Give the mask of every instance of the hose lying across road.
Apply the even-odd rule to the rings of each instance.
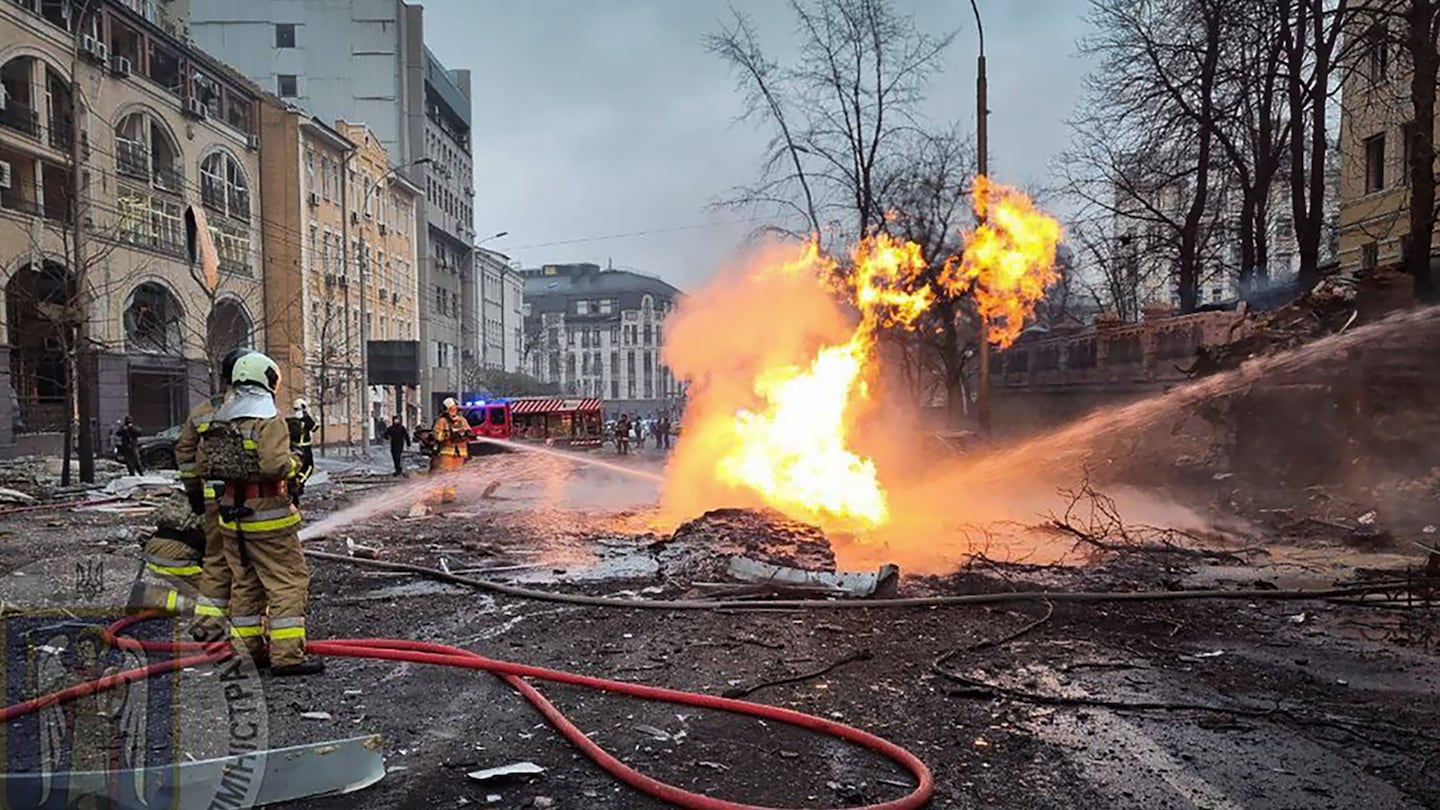
[[[892,742],[845,724],[775,706],[589,676],[488,658],[474,652],[443,644],[399,639],[338,639],[311,642],[306,649],[314,655],[401,661],[490,671],[526,698],[567,740],[614,778],[658,800],[692,810],[767,810],[763,808],[708,797],[660,781],[631,768],[592,741],[524,678],[535,678],[643,699],[729,712],[787,724],[861,745],[907,769],[916,778],[916,787],[905,796],[857,810],[913,810],[928,803],[934,788],[932,772],[919,758]],[[1088,603],[1126,601],[1168,601],[1190,599],[1289,600],[1320,599],[1394,592],[1416,587],[1417,581],[1391,581],[1325,589],[1299,590],[1212,590],[1108,592],[1017,592],[878,599],[794,600],[656,600],[601,597],[524,588],[406,563],[360,558],[311,550],[305,553],[312,558],[409,573],[516,597],[595,607],[672,610],[785,608],[808,609],[927,607],[1029,601]],[[148,613],[120,620],[109,627],[104,636],[111,646],[171,654],[172,658],[104,677],[0,709],[0,725],[43,708],[132,682],[222,660],[232,654],[228,643],[147,642],[123,635],[127,628],[160,614]]]
[[[563,736],[610,775],[641,792],[676,806],[698,810],[768,810],[764,808],[707,797],[654,779],[625,764],[592,741],[524,678],[536,678],[644,699],[724,711],[780,722],[858,744],[886,757],[908,770],[916,778],[916,788],[900,798],[866,806],[857,810],[913,810],[926,804],[933,791],[933,777],[927,766],[914,755],[891,742],[850,726],[781,707],[593,677],[488,658],[473,652],[443,644],[398,639],[351,639],[319,641],[307,645],[307,651],[315,655],[391,660],[490,671],[525,697]],[[232,654],[228,644],[144,641],[122,635],[128,627],[159,615],[153,612],[119,620],[105,631],[106,642],[114,646],[176,656],[147,666],[116,673],[51,694],[0,709],[0,724],[42,709],[124,684],[191,667],[217,662]]]
[[[395,561],[372,559],[306,549],[305,554],[310,558],[385,570],[411,573],[436,580],[526,599],[592,607],[657,610],[778,609],[808,610],[930,607],[1024,602],[1081,603],[1196,600],[1287,601],[1337,598],[1403,591],[1425,583],[1425,579],[1391,580],[1324,589],[1214,589],[1146,591],[1018,591],[919,597],[762,600],[650,599],[595,596],[530,588],[455,574],[439,569]]]

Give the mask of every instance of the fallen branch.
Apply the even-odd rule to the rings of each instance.
[[[737,699],[744,698],[755,692],[765,688],[802,682],[823,676],[844,665],[858,661],[869,660],[874,657],[869,649],[861,649],[833,662],[825,667],[799,675],[780,679],[762,682],[752,686],[740,688],[732,688],[722,693],[722,697]]]
[[[1030,633],[1050,621],[1054,614],[1054,603],[1046,601],[1047,610],[1044,615],[1013,632],[997,639],[987,639],[967,647],[954,649],[936,659],[932,664],[932,668],[940,668],[955,656],[1001,646],[1016,640]]]

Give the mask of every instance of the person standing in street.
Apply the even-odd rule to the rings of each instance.
[[[403,424],[399,415],[395,415],[392,419],[392,423],[384,432],[383,436],[389,439],[391,455],[394,467],[394,475],[398,477],[403,474],[402,463],[402,458],[404,450],[411,442],[410,434]]]
[[[131,416],[126,414],[117,429],[117,441],[121,459],[126,466],[129,475],[136,476],[143,474],[144,470],[140,459],[138,443],[140,433]]]
[[[306,615],[309,573],[297,531],[302,518],[287,490],[287,483],[297,475],[301,464],[291,450],[289,431],[275,404],[274,393],[280,381],[279,367],[268,356],[252,352],[238,359],[231,375],[233,394],[216,412],[210,430],[203,436],[202,449],[210,474],[225,480],[225,491],[219,506],[219,522],[226,558],[232,572],[231,630],[234,641],[243,644],[258,665],[268,661],[273,676],[303,676],[324,672],[324,662],[306,656]]]
[[[631,425],[628,414],[621,413],[616,423],[615,430],[617,455],[629,455]]]
[[[442,403],[443,409],[433,424],[432,432],[435,449],[431,457],[430,470],[432,474],[445,478],[435,493],[440,503],[450,503],[456,500],[456,487],[453,477],[464,465],[468,456],[468,447],[472,434],[468,421],[459,411],[458,401],[447,396]]]
[[[208,431],[215,411],[225,402],[231,390],[230,380],[237,359],[249,353],[249,349],[233,349],[222,358],[220,366],[220,394],[195,406],[187,417],[175,446],[175,454],[180,477],[193,513],[202,517],[205,542],[193,633],[199,639],[213,639],[223,628],[223,620],[228,614],[232,578],[219,528],[218,499],[223,492],[224,482],[206,478],[201,471],[200,446],[202,434]]]
[[[303,398],[294,399],[292,416],[286,419],[292,450],[296,455],[300,464],[300,470],[291,489],[292,502],[298,507],[304,487],[314,469],[313,434],[317,424],[308,411],[308,402]]]

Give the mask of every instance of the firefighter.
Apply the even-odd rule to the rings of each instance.
[[[468,445],[472,434],[468,421],[460,414],[457,400],[447,397],[442,402],[443,410],[434,423],[432,429],[434,449],[430,464],[431,473],[446,477],[435,495],[442,504],[456,501],[456,488],[453,476],[465,463],[468,456]]]
[[[313,433],[317,425],[308,410],[308,402],[303,398],[294,399],[292,415],[286,419],[292,450],[300,461],[300,471],[295,480],[291,492],[292,502],[298,507],[304,486],[314,469],[313,440]]]
[[[227,615],[231,585],[231,573],[225,557],[218,521],[218,498],[224,488],[222,482],[207,479],[201,474],[199,452],[201,434],[209,430],[212,415],[224,402],[230,391],[230,378],[236,361],[250,350],[237,348],[230,351],[222,359],[220,366],[221,393],[195,406],[187,417],[175,446],[176,460],[192,513],[202,517],[205,542],[197,605],[194,610],[196,621],[191,630],[198,639],[212,638],[223,630],[223,618]]]
[[[144,471],[139,452],[139,444],[140,432],[130,415],[125,415],[116,430],[118,452],[122,462],[126,465],[128,475],[135,476],[142,475]]]
[[[195,597],[202,573],[202,561],[206,545],[206,538],[201,517],[194,513],[184,498],[176,492],[162,501],[155,513],[157,529],[145,542],[142,553],[143,563],[133,585],[128,605],[132,611],[158,609],[175,614],[189,614],[196,608]]]
[[[324,672],[323,662],[306,656],[305,615],[309,581],[308,570],[297,532],[302,517],[290,497],[287,483],[299,473],[300,463],[290,450],[289,432],[276,407],[273,395],[280,380],[278,365],[264,354],[252,353],[237,359],[232,374],[232,395],[218,411],[201,448],[210,471],[226,482],[220,505],[220,529],[233,580],[231,595],[231,632],[236,642],[243,644],[256,661],[269,664],[272,676],[300,676]],[[264,622],[268,608],[268,633]]]

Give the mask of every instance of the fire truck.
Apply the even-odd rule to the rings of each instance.
[[[604,433],[604,410],[600,399],[545,397],[513,397],[469,400],[461,408],[471,427],[475,440],[472,444],[472,452],[486,452],[498,449],[499,445],[483,442],[487,438],[525,442],[580,449],[598,448],[602,445]]]

